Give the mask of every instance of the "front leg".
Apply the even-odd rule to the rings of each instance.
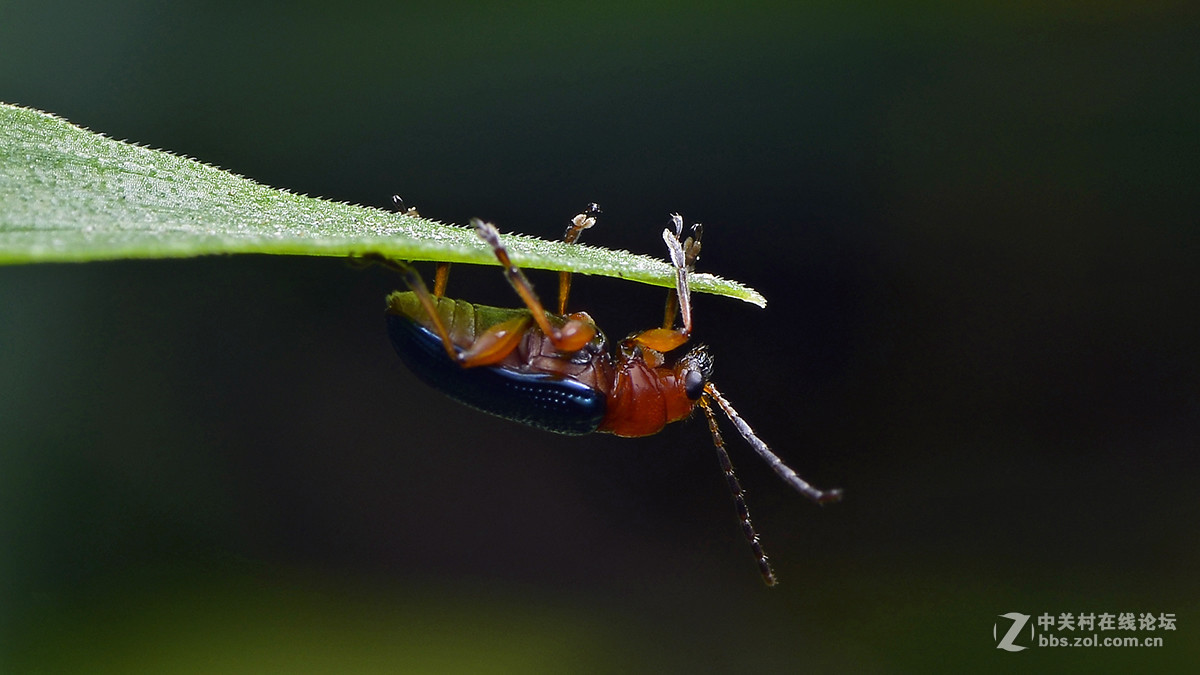
[[[679,214],[673,214],[671,218],[674,232],[669,228],[664,230],[662,236],[668,250],[668,257],[676,272],[676,287],[668,292],[663,327],[643,331],[632,338],[637,344],[661,352],[667,352],[686,343],[690,337],[693,327],[688,274],[693,271],[701,246],[702,227],[698,224],[693,226],[693,235],[681,242],[683,219]],[[677,313],[682,316],[683,326],[677,329],[673,327]]]

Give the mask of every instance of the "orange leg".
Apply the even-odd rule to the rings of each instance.
[[[465,367],[475,367],[491,365],[502,361],[518,344],[529,324],[529,317],[519,317],[490,327],[478,335],[470,347],[460,352],[456,349],[443,320],[437,310],[437,299],[444,297],[450,269],[450,262],[438,262],[435,275],[435,283],[432,296],[418,272],[409,264],[388,259],[378,255],[370,255],[365,258],[379,263],[402,274],[408,287],[415,295],[433,324],[449,357]],[[416,207],[407,207],[398,195],[392,197],[397,211],[406,216],[419,216]]]
[[[444,297],[449,273],[450,263],[446,262],[438,262],[435,278],[435,283],[433,295],[438,298]],[[407,206],[402,198],[398,195],[393,195],[392,198],[394,210],[398,213],[405,216],[418,217],[420,214],[415,206]]]
[[[374,254],[364,257],[402,274],[408,287],[415,295],[433,324],[435,332],[439,335],[448,356],[465,367],[474,367],[492,365],[504,359],[518,344],[530,322],[529,317],[519,317],[494,325],[477,335],[471,346],[461,352],[457,350],[437,309],[437,297],[432,295],[419,273],[411,265]],[[448,269],[448,263],[440,263],[439,268],[439,279],[444,287],[444,275],[440,274],[442,264]]]
[[[698,224],[693,226],[694,235],[681,242],[683,219],[677,214],[673,214],[671,220],[675,230],[673,234],[670,228],[663,230],[663,239],[667,246],[670,260],[676,271],[676,287],[668,292],[663,327],[647,330],[635,336],[634,341],[643,346],[662,352],[670,351],[687,342],[693,329],[692,315],[690,301],[690,288],[687,275],[692,272],[701,247],[700,240],[703,228]],[[677,313],[682,316],[683,327],[679,329],[673,328]]]
[[[516,348],[530,326],[531,320],[529,316],[520,316],[491,326],[477,336],[471,347],[460,353],[458,360],[464,368],[493,365],[500,362]]]
[[[473,219],[473,223],[480,238],[490,246],[504,269],[505,276],[531,313],[533,320],[557,349],[563,352],[573,352],[582,349],[597,334],[594,325],[571,317],[560,327],[553,325],[528,279],[520,269],[513,264],[495,226],[479,219]]]
[[[564,235],[564,243],[573,244],[577,242],[583,231],[595,225],[597,215],[601,213],[599,206],[595,203],[590,203],[584,211],[574,217]],[[560,271],[559,279],[558,313],[562,315],[566,314],[566,307],[571,285],[572,274],[568,271]]]
[[[436,299],[430,293],[420,274],[409,264],[387,258],[379,254],[366,254],[363,259],[379,264],[403,275],[406,284],[415,295],[434,325],[435,330],[441,339],[445,350],[449,357],[454,360],[460,360],[445,324],[437,310]]]
[[[435,275],[434,295],[439,298],[444,297],[450,270],[450,262],[438,262]]]

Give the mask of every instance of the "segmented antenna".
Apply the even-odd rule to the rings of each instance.
[[[777,578],[760,541],[760,538],[753,526],[745,499],[745,492],[736,475],[717,423],[716,417],[709,403],[708,396],[700,398],[699,403],[707,418],[709,428],[727,484],[733,498],[743,534],[757,559],[760,573],[766,586],[774,586],[777,582]]]
[[[834,503],[842,498],[841,489],[820,490],[801,478],[777,456],[769,448],[754,432],[710,381],[705,386],[704,390],[721,408],[743,437],[760,455],[782,479],[803,495],[818,504]]]
[[[710,403],[714,401],[735,426],[743,437],[782,479],[803,495],[819,505],[840,500],[842,496],[841,489],[819,490],[801,478],[768,448],[712,383],[708,382],[704,387],[704,394],[698,402],[707,417],[709,428],[734,502],[744,535],[758,561],[760,572],[767,586],[775,586],[777,579],[761,544],[760,539],[751,522],[742,487],[736,476]]]

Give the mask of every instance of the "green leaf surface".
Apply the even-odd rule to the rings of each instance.
[[[299,195],[264,185],[191,159],[104,137],[40,111],[0,103],[0,264],[184,257],[214,254],[252,253],[287,255],[349,256],[373,252],[397,259],[495,265],[497,260],[470,228],[385,211]],[[581,245],[568,245],[521,235],[505,235],[504,240],[514,261],[522,267],[609,276],[666,287],[674,284],[673,270],[664,259]],[[691,277],[693,290],[730,296],[765,307],[765,299],[751,288],[699,272]]]

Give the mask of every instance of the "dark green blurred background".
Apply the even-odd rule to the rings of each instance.
[[[707,225],[701,269],[748,282],[771,300],[767,310],[708,296],[696,299],[697,335],[717,354],[716,382],[778,453],[815,484],[846,488],[845,503],[818,509],[791,492],[739,441],[730,447],[782,586],[765,590],[740,535],[702,419],[642,440],[547,435],[468,411],[426,390],[396,360],[383,330],[383,298],[398,279],[334,259],[248,257],[0,268],[0,669],[4,672],[928,672],[1181,670],[1200,661],[1200,502],[1196,494],[1200,408],[1198,221],[1200,47],[1191,3],[922,3],[581,4],[9,2],[0,7],[0,100],[44,109],[105,134],[189,155],[271,185],[350,202],[385,206],[394,192],[446,222],[487,216],[503,228],[554,238],[584,203],[598,201],[606,214],[588,242],[662,255],[659,232],[673,210]],[[995,649],[1003,613],[1176,613],[1161,649]],[[660,320],[663,291],[605,279],[577,279],[575,301],[617,337]],[[455,268],[451,294],[496,304],[515,303],[494,268]]]

